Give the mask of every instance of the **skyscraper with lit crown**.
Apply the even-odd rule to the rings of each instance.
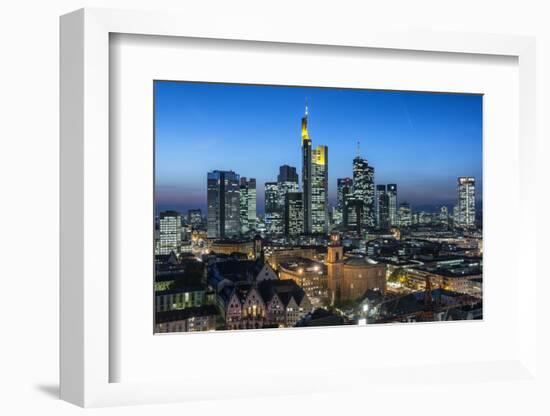
[[[312,188],[312,143],[309,136],[308,127],[308,108],[306,104],[304,116],[303,115],[301,122],[301,133],[302,155],[302,195],[303,217],[303,221],[304,233],[309,234],[312,232],[312,217],[311,212],[312,206],[311,202]]]
[[[308,234],[315,233],[327,233],[328,229],[328,147],[320,145],[313,149],[311,140],[308,129],[308,108],[306,104],[301,126],[302,154],[302,185],[303,201],[302,199],[304,213],[303,217],[304,229],[304,233]]]

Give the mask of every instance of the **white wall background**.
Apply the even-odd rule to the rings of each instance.
[[[239,12],[254,18],[273,19],[281,22],[281,31],[287,25],[302,25],[306,31],[308,20],[324,21],[329,28],[338,25],[380,25],[448,30],[536,35],[538,44],[538,96],[539,174],[537,178],[541,195],[539,202],[540,236],[548,235],[547,209],[548,175],[550,100],[550,15],[545,0],[475,0],[321,1],[245,1],[81,0],[4,0],[0,9],[0,180],[2,185],[0,242],[0,413],[7,415],[30,414],[75,414],[83,411],[56,399],[58,386],[58,69],[58,19],[60,15],[81,7],[104,7],[177,10],[195,14],[208,25],[208,15],[220,14],[229,19]],[[258,399],[163,405],[160,409],[149,406],[92,410],[100,414],[148,414],[159,411],[204,414],[220,412],[231,415],[252,413],[245,410],[259,407],[265,415],[305,412],[312,414],[397,414],[415,409],[426,413],[479,414],[484,410],[493,414],[548,414],[547,391],[534,390],[528,385],[512,385],[503,383],[472,387],[461,385],[445,394],[433,394],[430,387],[396,397],[389,391],[381,397],[371,397],[367,390],[362,397],[350,397],[342,393],[319,397],[285,397],[278,400]],[[549,314],[543,294],[550,294],[548,281],[538,287],[539,299],[540,338],[544,341],[539,359],[546,375],[550,374],[547,356],[549,350],[547,323]],[[542,237],[538,237],[540,258],[544,258]]]

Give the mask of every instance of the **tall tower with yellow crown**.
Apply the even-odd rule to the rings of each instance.
[[[308,107],[306,103],[304,116],[302,117],[301,132],[302,154],[302,182],[303,202],[304,234],[322,234],[326,235],[328,231],[328,147],[320,144],[316,148],[312,148],[312,141],[309,134],[308,127]]]
[[[302,160],[302,182],[303,204],[303,213],[304,233],[309,235],[312,231],[312,182],[312,143],[309,136],[308,127],[308,108],[306,103],[304,116],[302,117],[301,130]]]

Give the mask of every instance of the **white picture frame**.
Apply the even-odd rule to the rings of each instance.
[[[535,168],[535,42],[533,38],[516,36],[460,33],[401,32],[356,28],[334,32],[313,24],[305,32],[301,27],[280,29],[277,24],[260,26],[242,21],[237,33],[233,22],[221,22],[211,27],[188,15],[99,9],[83,9],[61,17],[61,341],[61,398],[83,407],[162,402],[261,394],[327,392],[352,389],[351,385],[374,384],[373,380],[402,377],[405,388],[428,379],[427,372],[453,372],[454,379],[470,383],[503,379],[537,382],[535,298],[538,275],[532,253],[525,242],[535,241],[536,219],[528,205],[534,201],[532,176]],[[518,212],[522,213],[516,254],[523,267],[522,284],[518,289],[518,305],[511,319],[518,323],[517,345],[506,359],[467,363],[450,360],[436,364],[419,362],[417,367],[404,369],[370,366],[368,377],[363,367],[331,369],[336,378],[347,382],[308,381],[307,386],[288,382],[283,375],[266,371],[273,385],[280,385],[280,389],[253,387],[253,382],[244,393],[239,387],[204,391],[207,380],[195,375],[176,381],[113,382],[111,367],[121,358],[112,347],[113,329],[111,311],[116,309],[112,295],[116,290],[110,278],[113,266],[110,256],[112,217],[111,172],[117,171],[110,153],[110,34],[122,34],[309,45],[329,45],[336,48],[365,48],[387,50],[425,51],[443,54],[495,55],[517,58],[519,71],[519,167]],[[255,334],[233,334],[243,342]],[[328,333],[310,332],[321,340]],[[218,338],[226,334],[207,334]],[[172,341],[166,336],[164,344]]]

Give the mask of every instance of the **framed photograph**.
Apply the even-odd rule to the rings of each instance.
[[[155,167],[155,333],[395,323],[473,320],[483,319],[482,272],[482,101],[482,94],[435,93],[168,81],[154,81]],[[366,136],[362,151],[359,136]]]
[[[329,32],[314,24],[310,30],[246,27],[236,36],[228,23],[209,30],[185,15],[86,9],[61,17],[61,397],[82,407],[266,395],[375,391],[393,387],[405,392],[423,383],[496,383],[503,380],[536,383],[536,323],[528,317],[536,312],[537,267],[529,261],[536,224],[531,213],[535,100],[534,39],[502,35],[402,32]],[[230,374],[231,383],[212,383],[212,374]],[[522,226],[504,227],[512,217]]]

